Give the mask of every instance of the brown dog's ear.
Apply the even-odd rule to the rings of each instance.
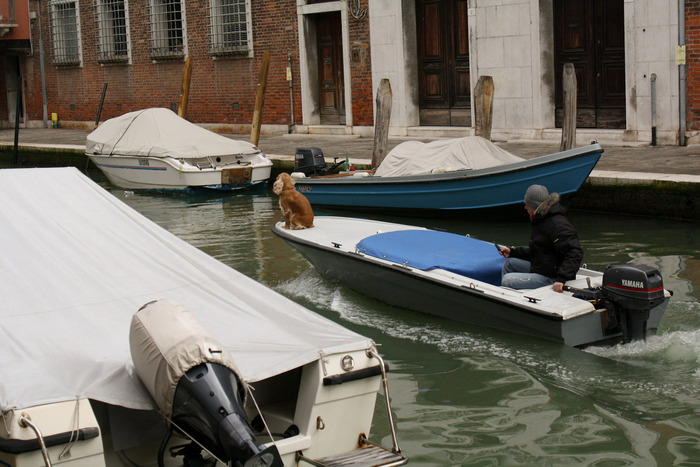
[[[281,179],[283,184],[285,184],[285,186],[293,187],[295,185],[295,181],[287,172],[283,172],[278,175],[278,179]]]

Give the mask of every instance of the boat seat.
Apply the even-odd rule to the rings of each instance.
[[[365,254],[422,270],[441,269],[494,285],[499,286],[501,281],[501,270],[504,259],[498,252],[492,243],[452,233],[422,229],[420,230],[404,230],[380,233],[365,238],[357,244],[357,250],[361,253]]]

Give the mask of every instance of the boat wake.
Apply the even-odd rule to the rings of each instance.
[[[648,337],[645,341],[640,341],[612,347],[592,347],[585,350],[591,354],[620,361],[628,362],[633,364],[640,361],[657,363],[661,365],[679,363],[700,363],[700,330],[692,331],[675,331],[660,335]],[[695,375],[700,378],[700,369],[696,369]]]
[[[310,302],[316,307],[336,314],[343,320],[360,326],[373,328],[391,337],[434,346],[442,353],[464,362],[478,371],[483,367],[516,367],[534,379],[562,390],[595,400],[601,406],[616,407],[630,414],[642,414],[653,419],[662,407],[664,411],[686,405],[690,399],[700,403],[700,329],[672,330],[648,338],[644,341],[610,347],[589,347],[583,351],[544,340],[465,325],[406,311],[401,311],[360,295],[345,287],[336,285],[324,279],[313,269],[278,287],[280,292]],[[697,314],[700,310],[695,302],[676,302],[669,305],[670,316]]]
[[[357,325],[365,326],[380,330],[392,337],[407,339],[417,342],[433,344],[439,339],[443,328],[430,325],[430,319],[425,322],[423,315],[401,310],[401,317],[392,316],[397,309],[356,293],[348,288],[331,283],[318,274],[314,268],[306,271],[296,278],[280,285],[276,288],[280,293],[310,302],[317,307],[336,313],[341,319]]]

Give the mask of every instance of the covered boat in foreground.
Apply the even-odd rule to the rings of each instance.
[[[248,142],[230,139],[187,121],[167,108],[149,108],[132,112],[107,120],[87,136],[86,155],[107,177],[111,183],[120,188],[151,190],[184,190],[192,188],[204,188],[220,190],[238,190],[264,186],[270,177],[272,162],[254,145]]]
[[[527,160],[511,154],[484,138],[472,136],[458,139],[439,140],[428,143],[411,141],[400,144],[387,155],[375,172],[357,171],[328,176],[312,176],[312,171],[292,173],[297,190],[305,195],[312,205],[355,209],[398,210],[411,212],[430,211],[448,212],[522,205],[522,195],[531,184],[541,184],[558,193],[565,199],[576,193],[595,166],[603,153],[603,148],[597,143],[583,147]]]
[[[182,466],[204,465],[273,466],[334,465],[339,456],[362,465],[399,465],[406,462],[396,444],[391,451],[368,442],[377,393],[387,370],[376,350],[374,342],[310,311],[218,261],[151,222],[73,168],[10,169],[0,170],[0,251],[4,263],[0,269],[0,373],[4,376],[0,389],[0,466],[59,465],[66,466]]]
[[[303,230],[287,230],[278,222],[272,231],[296,248],[324,275],[357,291],[393,305],[457,321],[550,339],[575,347],[629,342],[655,333],[667,306],[670,294],[663,286],[661,277],[656,269],[643,265],[623,265],[611,267],[602,272],[581,268],[576,279],[566,283],[567,290],[562,293],[553,292],[552,286],[529,290],[515,290],[500,286],[501,266],[504,260],[492,243],[464,236],[412,226],[371,220],[317,215],[314,221],[315,227]]]

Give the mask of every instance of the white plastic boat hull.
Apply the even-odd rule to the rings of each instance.
[[[353,371],[376,367],[378,362],[362,351],[324,355],[324,363],[312,362],[292,374],[252,384],[254,396],[272,433],[283,433],[292,425],[298,426],[299,434],[284,439],[276,435],[275,442],[285,466],[297,466],[296,455],[299,451],[306,457],[315,459],[356,450],[361,434],[369,436],[381,376],[377,374],[339,384],[325,385],[324,379],[351,373],[341,368],[341,361],[351,355],[356,365]],[[74,401],[47,404],[4,413],[4,423],[0,423],[0,464],[16,467],[44,465],[36,434],[30,427],[20,427],[20,417],[28,417],[39,428],[47,447],[47,454],[52,463],[72,467],[133,466],[127,459],[139,465],[154,465],[160,443],[165,432],[165,423],[156,412],[131,410],[83,399]],[[182,458],[165,455],[165,466],[182,466]],[[258,414],[252,401],[245,407],[251,421]],[[190,441],[182,437],[173,437],[168,447],[184,444]],[[268,446],[270,441],[266,434],[262,434],[257,439]],[[60,455],[70,445],[71,455],[65,459]],[[295,382],[293,393],[283,386]]]
[[[620,342],[623,337],[621,332],[607,332],[603,325],[603,313],[585,300],[573,297],[572,292],[556,293],[550,287],[528,290],[515,290],[493,285],[441,269],[423,270],[361,253],[355,247],[363,238],[379,233],[401,230],[422,229],[418,227],[367,220],[327,216],[317,216],[314,220],[315,227],[303,230],[288,230],[283,228],[283,223],[277,223],[272,231],[296,248],[326,277],[388,304],[456,321],[544,338],[575,347],[582,347]],[[588,278],[594,287],[602,284],[603,273],[581,268],[576,280],[567,282],[568,287],[586,288]],[[647,323],[647,333],[654,334],[665,311],[669,296],[667,292],[666,300],[651,310]]]
[[[134,366],[127,334],[133,315],[146,304],[164,298],[186,306],[226,349],[252,390],[244,409],[254,428],[255,441],[265,446],[275,443],[285,466],[297,466],[297,452],[311,459],[362,451],[359,440],[370,437],[377,393],[382,382],[382,363],[373,341],[320,316],[217,261],[134,211],[74,168],[0,169],[0,218],[8,228],[0,230],[0,250],[7,263],[0,271],[3,294],[0,303],[0,373],[6,376],[0,386],[0,465],[12,467],[54,465],[75,467],[155,465],[167,426]],[[166,449],[164,466],[183,466],[183,455],[172,457]],[[189,440],[174,435],[168,445],[187,444]],[[259,415],[269,429],[261,429],[254,419]],[[25,416],[38,430],[20,422]],[[39,438],[45,441],[46,450],[42,453]],[[405,458],[396,454],[397,462],[405,463]]]
[[[242,164],[232,164],[203,168],[199,168],[182,160],[171,158],[120,156],[116,155],[104,156],[90,154],[89,158],[106,176],[111,183],[121,188],[130,189],[153,190],[183,190],[189,188],[205,188],[221,190],[236,190],[249,189],[259,186],[264,186],[270,178],[272,163],[262,155],[255,155],[253,161]]]

